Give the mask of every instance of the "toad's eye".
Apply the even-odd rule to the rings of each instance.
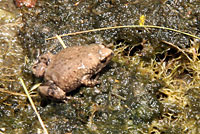
[[[102,59],[101,62],[101,63],[105,63],[107,61],[107,57],[106,57]]]

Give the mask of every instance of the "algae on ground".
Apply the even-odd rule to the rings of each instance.
[[[196,133],[200,132],[199,111],[200,107],[199,100],[199,42],[187,36],[170,31],[158,29],[154,29],[125,28],[123,29],[115,29],[63,37],[64,42],[68,47],[74,45],[82,45],[94,43],[114,43],[113,48],[115,55],[111,62],[100,74],[101,84],[94,87],[81,87],[68,95],[76,98],[68,100],[66,104],[53,102],[45,107],[40,107],[40,97],[35,98],[34,101],[48,129],[49,133],[113,133],[149,133],[153,134],[158,133]],[[52,40],[46,41],[45,39],[56,35],[98,28],[120,25],[128,25],[139,24],[139,19],[143,14],[146,18],[144,25],[158,25],[177,29],[200,36],[199,27],[198,29],[200,6],[198,0],[186,1],[154,1],[152,0],[131,2],[127,0],[122,1],[116,0],[103,0],[99,1],[93,0],[90,1],[54,0],[49,1],[39,0],[34,8],[21,7],[22,17],[24,25],[21,29],[20,36],[21,46],[11,44],[11,53],[7,53],[9,50],[9,45],[3,45],[11,41],[1,41],[1,51],[2,55],[1,63],[7,65],[2,71],[6,71],[6,80],[16,80],[16,77],[22,72],[23,76],[26,80],[27,87],[30,88],[35,84],[43,81],[33,77],[31,70],[31,64],[42,54],[48,51],[55,53],[59,52],[62,48],[57,40]],[[24,97],[11,96],[1,93],[0,114],[1,119],[0,132],[9,133],[36,133],[41,131],[40,125],[36,119],[30,106]],[[9,90],[21,92],[19,83],[1,82],[0,88],[8,87]],[[15,31],[14,35],[8,38],[14,41],[18,42]],[[18,74],[13,77],[7,77],[14,72]],[[5,58],[9,55],[10,59]],[[5,20],[7,17],[1,17]]]
[[[0,88],[8,89],[12,89],[16,88],[18,91],[20,86],[21,87],[18,82],[17,77],[21,74],[22,70],[22,66],[24,62],[24,59],[23,50],[19,41],[18,37],[18,33],[22,23],[20,17],[20,12],[16,9],[12,3],[12,2],[5,1],[1,1],[0,4],[0,53]]]

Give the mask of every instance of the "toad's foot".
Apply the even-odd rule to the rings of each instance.
[[[86,86],[91,86],[91,87],[96,85],[101,83],[100,82],[100,81],[97,80],[98,77],[94,78],[96,79],[92,79],[91,80],[90,75],[86,75],[82,78],[81,83],[82,84]]]

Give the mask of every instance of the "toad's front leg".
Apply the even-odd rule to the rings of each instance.
[[[49,52],[50,53],[47,53],[43,55],[42,54],[39,58],[39,61],[34,64],[32,68],[33,72],[33,74],[37,77],[43,77],[44,76],[45,70],[50,62],[54,55],[53,54]]]

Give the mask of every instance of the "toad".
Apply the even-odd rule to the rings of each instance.
[[[33,74],[37,77],[43,77],[45,81],[45,83],[39,87],[39,93],[43,96],[54,99],[59,100],[63,100],[67,98],[66,93],[76,89],[82,85],[89,86],[93,86],[99,83],[99,82],[96,78],[92,79],[92,76],[96,75],[99,71],[100,71],[108,64],[111,59],[113,55],[113,51],[111,49],[107,48],[103,45],[99,44],[89,44],[91,45],[83,46],[74,46],[61,50],[58,54],[54,55],[50,52],[43,55],[39,57],[39,61],[33,65]]]

